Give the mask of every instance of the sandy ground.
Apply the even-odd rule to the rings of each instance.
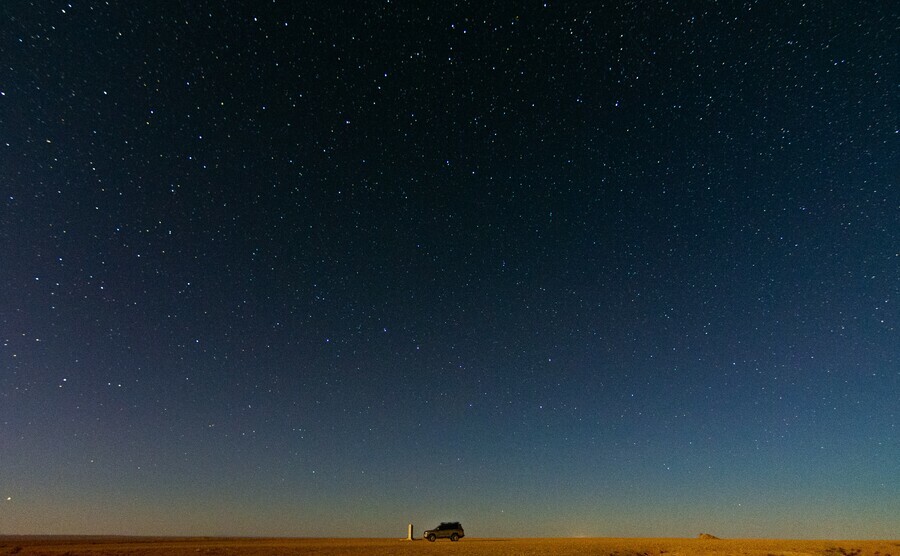
[[[884,541],[820,540],[759,540],[640,539],[463,539],[456,543],[443,540],[432,543],[422,540],[412,542],[393,539],[252,539],[230,538],[145,538],[123,537],[33,537],[1,536],[0,541],[0,554],[75,556],[101,555],[182,556],[214,555],[257,556],[280,555],[392,555],[445,554],[478,556],[573,555],[606,555],[625,556],[648,555],[734,555],[785,556],[808,555],[850,556],[900,556],[900,540]]]

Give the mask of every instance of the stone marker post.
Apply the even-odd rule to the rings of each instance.
[[[410,541],[414,540],[413,533],[413,524],[409,523],[411,524],[408,524],[408,535],[406,540]]]

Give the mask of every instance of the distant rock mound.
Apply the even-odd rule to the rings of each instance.
[[[700,533],[698,537],[699,539],[710,540],[721,540],[720,538],[710,534],[706,533]]]

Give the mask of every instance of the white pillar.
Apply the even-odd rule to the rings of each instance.
[[[410,541],[414,540],[413,535],[413,524],[409,523],[411,524],[408,524],[408,533],[407,540],[411,540]]]

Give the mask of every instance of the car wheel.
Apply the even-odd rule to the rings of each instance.
[[[433,534],[429,534],[427,538],[430,542],[435,542],[436,538],[437,537]]]
[[[450,540],[454,542],[458,541],[459,537],[458,534],[454,533],[450,536]]]

